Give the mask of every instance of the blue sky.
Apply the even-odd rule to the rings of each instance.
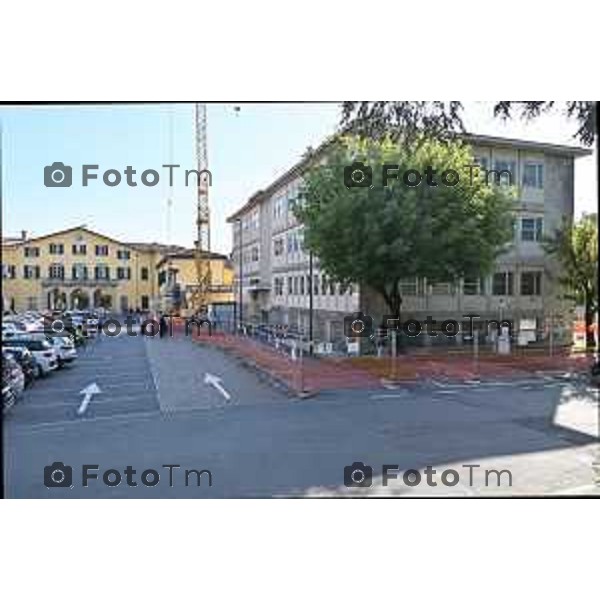
[[[182,173],[173,188],[168,187],[166,173],[159,167],[164,163],[177,163],[188,169],[195,168],[193,104],[168,105],[40,107],[1,107],[0,113],[3,135],[3,185],[2,214],[4,235],[18,235],[23,228],[35,236],[80,224],[125,241],[157,241],[191,245],[195,237],[195,188],[184,186]],[[228,104],[209,104],[208,112],[209,165],[214,179],[210,191],[213,250],[229,253],[231,245],[230,228],[224,220],[251,195],[293,165],[309,145],[316,146],[335,129],[339,116],[337,104],[243,104],[239,112]],[[490,103],[465,103],[467,125],[472,132],[566,144],[577,144],[572,138],[574,124],[558,113],[528,124],[517,120],[506,123],[492,118]],[[156,187],[130,187],[124,182],[113,188],[105,186],[100,179],[85,187],[81,186],[81,167],[83,163],[99,164],[100,172],[112,168],[123,171],[128,164],[134,166],[138,182],[141,171],[153,168],[161,172],[161,181]],[[595,158],[579,159],[576,171],[576,211],[596,210]],[[69,188],[46,188],[43,183],[43,168],[57,160],[73,166],[73,186]]]

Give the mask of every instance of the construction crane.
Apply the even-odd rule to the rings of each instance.
[[[207,116],[206,103],[195,103],[195,138],[197,169],[199,173],[197,184],[197,216],[196,220],[197,232],[195,247],[196,286],[192,293],[191,302],[194,314],[206,314],[208,310],[209,295],[211,286],[210,245],[210,212],[208,191],[209,187],[209,180],[207,148]]]

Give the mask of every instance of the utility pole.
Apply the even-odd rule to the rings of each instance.
[[[242,332],[243,322],[243,266],[242,262],[243,260],[243,256],[242,233],[243,233],[242,218],[240,217],[237,221],[239,225],[238,247],[239,249],[239,312],[238,310],[239,317],[238,330],[240,334]]]
[[[311,249],[309,252],[309,316],[309,355],[313,355],[313,290],[314,285],[313,276],[313,253]]]

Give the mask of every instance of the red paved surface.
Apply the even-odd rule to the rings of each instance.
[[[551,357],[535,351],[525,353],[521,350],[509,357],[483,353],[476,365],[471,354],[459,352],[403,355],[396,359],[395,370],[391,358],[362,357],[346,358],[312,358],[304,356],[303,360],[293,361],[288,355],[252,338],[234,336],[229,334],[215,333],[210,337],[204,332],[200,337],[194,336],[193,340],[216,346],[243,359],[269,375],[284,383],[293,390],[319,391],[329,389],[370,388],[382,387],[382,379],[391,379],[397,381],[408,381],[438,379],[462,381],[475,378],[490,379],[516,379],[530,376],[539,372],[580,372],[589,368],[592,359],[588,356],[573,356],[563,353]]]

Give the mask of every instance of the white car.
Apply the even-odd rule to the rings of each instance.
[[[94,317],[91,317],[86,320],[85,329],[86,333],[92,337],[97,335],[98,331],[99,319]]]
[[[59,367],[72,362],[78,357],[73,341],[69,335],[57,335],[50,338],[56,351],[59,365]]]
[[[60,367],[75,360],[78,356],[73,339],[70,334],[64,332],[47,335],[43,330],[37,329],[37,330],[25,333],[20,332],[12,339],[25,339],[39,341],[49,341],[56,352],[59,367]]]
[[[19,331],[14,323],[10,322],[5,322],[7,323],[2,323],[2,335],[3,339],[8,336],[13,335]]]
[[[57,353],[54,346],[46,339],[32,339],[31,336],[22,336],[13,336],[8,340],[3,340],[3,346],[8,348],[13,347],[20,348],[25,347],[30,351],[36,363],[36,376],[44,376],[58,368],[58,360]]]

